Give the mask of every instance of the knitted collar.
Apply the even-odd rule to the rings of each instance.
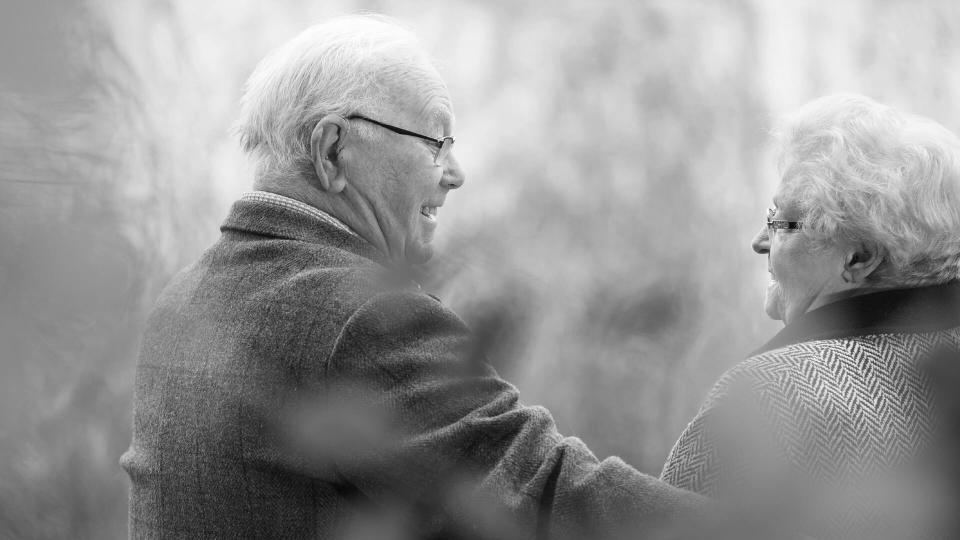
[[[914,288],[885,290],[839,300],[806,313],[785,327],[769,341],[751,355],[755,355],[786,346],[813,340],[832,339],[875,334],[928,332],[952,328],[960,326],[960,281],[953,281],[945,284]]]
[[[240,199],[244,200],[264,202],[270,204],[278,205],[302,214],[316,218],[352,235],[359,236],[348,226],[338,219],[319,209],[302,202],[295,199],[270,192],[262,191],[251,191],[242,193]]]
[[[386,256],[334,217],[293,199],[266,192],[247,192],[233,204],[227,217],[220,229],[225,232],[229,230],[240,231],[273,237],[290,239],[314,243],[331,245],[379,263],[384,266],[390,266]]]
[[[239,231],[261,235],[327,245],[341,249],[370,260],[387,269],[398,282],[413,285],[419,289],[425,274],[424,268],[392,262],[386,254],[376,248],[339,220],[328,214],[294,199],[270,193],[258,191],[244,193],[232,206],[226,219],[221,226],[222,231]]]

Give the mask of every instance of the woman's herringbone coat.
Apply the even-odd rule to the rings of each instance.
[[[817,538],[921,538],[937,536],[937,523],[945,500],[934,460],[938,432],[931,381],[923,368],[924,358],[960,349],[960,285],[950,285],[880,292],[839,301],[806,314],[786,328],[758,352],[726,373],[718,382],[669,455],[661,477],[669,483],[739,505],[748,505],[759,515],[794,527]]]

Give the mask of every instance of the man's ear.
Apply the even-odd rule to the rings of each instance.
[[[870,275],[874,273],[883,260],[883,256],[882,251],[878,245],[874,243],[863,243],[854,249],[847,252],[844,264],[844,269],[843,273],[846,281],[853,283],[863,283]]]
[[[315,171],[323,190],[332,193],[340,193],[346,185],[345,169],[339,155],[339,151],[343,143],[343,139],[347,132],[347,121],[337,115],[326,115],[316,125],[311,135],[310,149]]]

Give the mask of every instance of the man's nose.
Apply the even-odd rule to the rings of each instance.
[[[759,254],[767,254],[769,251],[769,230],[765,225],[752,240],[752,249]]]
[[[463,185],[465,181],[465,174],[460,164],[454,155],[450,153],[445,158],[442,164],[444,171],[441,181],[441,185],[448,189],[456,189]]]

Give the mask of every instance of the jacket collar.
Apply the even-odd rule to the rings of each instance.
[[[756,355],[786,346],[813,340],[832,339],[883,333],[912,333],[942,330],[960,326],[960,281],[954,281],[945,284],[915,288],[886,290],[840,300],[808,312],[789,324],[752,355]]]
[[[249,192],[243,194],[240,199],[233,203],[228,215],[221,227],[221,232],[236,231],[265,236],[333,246],[371,260],[385,266],[389,266],[388,258],[384,254],[351,230],[344,224],[332,216],[294,199],[266,192]]]
[[[314,217],[346,232],[356,235],[355,231],[338,219],[331,215],[317,208],[295,199],[275,193],[264,191],[252,191],[241,194],[241,200],[258,201],[280,206],[293,210],[299,213]]]

